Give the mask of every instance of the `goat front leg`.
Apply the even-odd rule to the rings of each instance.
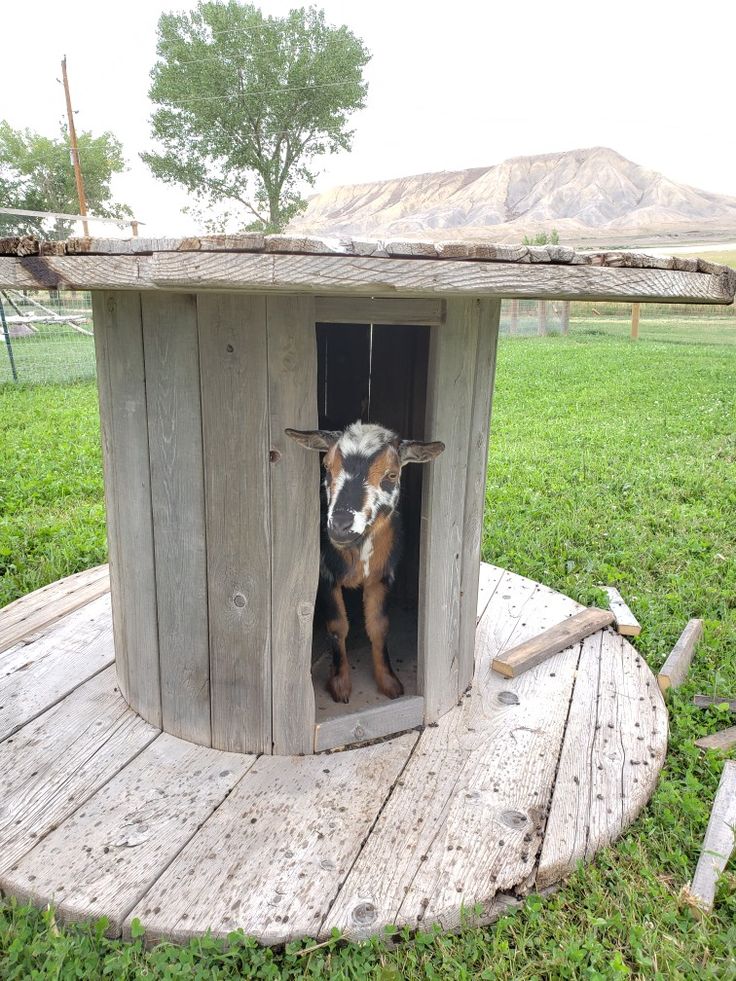
[[[388,697],[393,699],[403,695],[404,691],[402,683],[393,671],[390,661],[387,643],[389,621],[386,610],[389,590],[383,580],[364,584],[363,601],[366,631],[371,643],[374,677],[379,690]]]
[[[349,625],[341,586],[334,586],[327,597],[327,609],[326,626],[331,645],[332,657],[332,672],[327,684],[327,688],[334,701],[348,703],[351,694],[352,684],[346,650],[346,640],[348,633]]]

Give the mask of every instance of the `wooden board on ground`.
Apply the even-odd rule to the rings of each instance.
[[[609,598],[609,606],[615,617],[615,623],[617,632],[625,636],[638,636],[641,632],[641,626],[629,607],[623,599],[620,593],[615,587],[605,586],[603,589],[607,594]]]
[[[146,928],[148,941],[164,935],[183,942],[209,928],[215,936],[225,936],[243,922],[254,925],[247,932],[265,943],[279,943],[295,935],[315,934],[395,781],[402,771],[418,737],[408,734],[384,743],[333,755],[290,758],[288,768],[281,757],[261,757],[130,914],[125,926],[126,934],[136,916]]]
[[[666,709],[661,695],[643,659],[623,638],[609,631],[602,631],[583,641],[577,680],[570,710],[554,793],[548,818],[537,877],[537,887],[545,888],[571,872],[580,861],[588,861],[603,845],[616,838],[636,817],[652,793],[666,752],[668,727]]]
[[[129,709],[116,689],[114,668],[110,667],[83,684],[64,699],[0,744],[0,886],[4,888],[3,875],[49,831],[72,813],[158,735],[158,731]]]
[[[727,751],[736,746],[736,726],[733,726],[696,740],[695,745],[699,748],[723,751]]]
[[[708,696],[700,694],[696,694],[693,698],[693,704],[699,707],[707,707],[723,705],[727,705],[730,712],[736,712],[736,699],[729,699],[728,697],[712,696]]]
[[[495,916],[497,893],[523,886],[534,868],[543,816],[552,787],[579,652],[568,650],[510,683],[490,671],[491,660],[514,636],[520,640],[536,634],[550,622],[581,609],[577,603],[529,580],[505,572],[480,622],[477,634],[475,684],[460,706],[442,717],[437,725],[426,730],[320,930],[322,937],[336,926],[354,940],[368,937],[383,923],[414,927],[438,921],[447,929],[459,926],[461,906],[483,902],[485,920]]]
[[[702,636],[703,630],[703,621],[699,619],[691,619],[685,627],[676,644],[658,673],[657,679],[661,692],[665,693],[668,689],[679,687],[685,679],[697,645]]]
[[[79,809],[53,830],[19,862],[12,875],[14,894],[29,901],[52,902],[64,920],[83,920],[96,903],[104,906],[109,921],[108,936],[119,936],[125,917],[228,794],[255,761],[256,757],[203,748],[162,733]]]
[[[502,652],[493,660],[492,669],[508,678],[513,678],[541,663],[549,657],[579,642],[591,634],[613,623],[614,615],[609,611],[593,608],[589,608],[574,615],[526,641]]]
[[[713,907],[718,877],[724,870],[735,847],[736,811],[736,761],[726,761],[714,802],[701,852],[692,882],[685,890],[685,897],[698,908],[709,913]]]
[[[109,593],[58,620],[37,639],[29,643],[21,643],[6,651],[0,663],[0,740],[6,738],[68,694],[89,678],[113,663],[114,657]]]
[[[67,614],[110,590],[108,565],[102,565],[70,576],[43,587],[17,600],[0,610],[0,652],[43,630]]]

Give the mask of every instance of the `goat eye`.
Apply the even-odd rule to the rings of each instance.
[[[391,471],[387,472],[386,476],[389,480],[396,481],[398,478],[398,473],[394,471]]]

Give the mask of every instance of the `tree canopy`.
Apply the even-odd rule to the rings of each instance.
[[[0,207],[78,214],[79,207],[66,127],[62,125],[59,138],[47,137],[27,129],[13,129],[6,120],[0,120]],[[110,185],[112,176],[126,170],[121,144],[109,131],[95,137],[89,131],[78,133],[79,154],[83,172],[88,209],[93,214],[100,217],[124,218],[133,214],[128,206],[114,201]],[[64,237],[71,233],[74,223],[18,216],[0,215],[0,234],[47,234]]]
[[[229,2],[201,2],[193,12],[162,14],[158,26],[158,60],[152,71],[151,99],[159,106],[152,115],[152,135],[163,151],[141,154],[155,175],[164,181],[185,186],[201,207],[226,206],[238,217],[241,227],[277,232],[304,207],[303,190],[316,180],[315,159],[325,154],[350,148],[353,134],[346,126],[351,113],[363,107],[367,90],[362,71],[370,56],[361,41],[345,26],[333,27],[325,23],[324,13],[313,7],[293,10],[283,17],[266,16],[254,5]]]

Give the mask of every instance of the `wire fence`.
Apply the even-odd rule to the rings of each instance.
[[[96,378],[91,298],[88,292],[24,291],[5,290],[0,293],[6,324],[0,337],[0,384],[47,384],[79,382]],[[624,303],[587,303],[556,301],[515,300],[502,302],[501,334],[510,337],[569,337],[581,340],[599,337],[631,337],[632,305]],[[638,342],[736,345],[736,307],[641,304]]]

